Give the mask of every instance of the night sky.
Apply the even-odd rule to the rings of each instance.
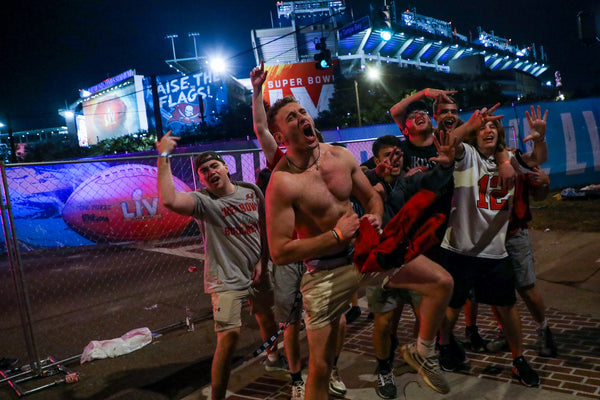
[[[0,70],[2,74],[0,90],[0,122],[6,124],[9,113],[13,131],[57,126],[65,123],[56,111],[78,99],[78,89],[92,86],[107,78],[133,68],[141,75],[172,73],[163,60],[172,58],[171,41],[164,37],[169,34],[178,34],[175,44],[178,58],[194,56],[193,40],[187,34],[194,31],[201,35],[197,38],[199,56],[220,52],[229,60],[233,76],[245,78],[254,64],[249,30],[271,27],[271,13],[276,21],[275,0],[168,1],[148,0],[103,1],[95,0],[56,0],[47,2],[21,0],[3,4],[0,19]],[[561,72],[565,89],[582,88],[600,80],[600,44],[588,48],[579,42],[577,36],[576,14],[580,9],[595,13],[596,19],[600,19],[600,0],[577,0],[572,2],[540,0],[506,0],[499,2],[465,2],[461,0],[396,1],[399,12],[417,5],[417,13],[452,22],[459,32],[468,36],[470,30],[475,37],[478,26],[499,36],[512,39],[514,43],[543,45],[551,67],[549,77],[556,69]],[[355,19],[368,13],[368,1],[346,2],[353,7]],[[371,2],[381,5],[383,0]]]

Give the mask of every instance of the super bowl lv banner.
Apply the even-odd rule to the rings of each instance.
[[[329,101],[334,92],[334,77],[333,72],[337,65],[338,61],[334,59],[332,68],[324,70],[318,70],[315,66],[315,62],[309,62],[270,66],[264,66],[268,72],[267,79],[263,87],[264,98],[270,105],[277,101],[277,100],[286,96],[293,96],[307,110],[311,117],[316,118],[320,112],[324,111],[329,109]]]

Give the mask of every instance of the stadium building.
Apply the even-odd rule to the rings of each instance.
[[[352,76],[369,65],[395,64],[402,68],[449,73],[472,77],[486,75],[497,79],[503,85],[503,93],[512,99],[542,91],[542,85],[538,78],[548,69],[547,58],[542,46],[528,45],[522,47],[479,27],[476,35],[459,33],[452,23],[418,14],[415,9],[398,12],[395,2],[384,2],[365,16],[355,19],[343,0],[302,0],[298,1],[281,1],[277,3],[277,13],[279,26],[268,29],[255,29],[251,33],[256,62],[263,60],[267,66],[308,62],[314,62],[324,56],[321,43],[324,43],[333,60],[338,59],[343,76]]]

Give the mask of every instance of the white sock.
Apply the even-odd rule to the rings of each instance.
[[[435,342],[432,338],[432,340],[425,340],[420,337],[418,337],[417,342],[417,352],[423,357],[427,358],[432,356],[435,355]]]
[[[278,357],[278,355],[277,351],[270,351],[267,356],[269,360],[270,361],[272,362],[277,361]]]

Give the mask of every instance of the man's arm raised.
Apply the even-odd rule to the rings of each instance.
[[[415,101],[423,100],[428,97],[433,98],[437,98],[438,96],[445,97],[452,94],[456,93],[456,91],[449,91],[437,89],[430,88],[426,88],[414,94],[403,99],[399,102],[394,105],[390,110],[390,114],[401,130],[404,129],[403,122],[403,118],[407,108],[409,104]],[[450,99],[446,100],[451,103]]]
[[[258,139],[268,164],[272,166],[278,146],[276,141],[268,128],[268,123],[263,98],[263,93],[262,88],[268,73],[264,68],[264,63],[261,59],[261,65],[253,69],[250,74],[250,77],[253,88],[252,104],[253,108],[253,113],[254,131]]]
[[[456,153],[455,157],[459,159],[463,156],[464,149],[462,141],[468,134],[477,130],[484,124],[489,121],[498,120],[502,119],[504,115],[495,116],[491,114],[500,106],[499,102],[489,109],[485,107],[480,110],[475,110],[468,121],[449,132],[451,137],[455,139]]]
[[[192,215],[195,207],[195,202],[193,198],[190,194],[181,192],[176,192],[172,175],[169,156],[176,147],[179,137],[171,136],[171,131],[168,131],[156,144],[158,150],[161,155],[158,159],[158,174],[157,181],[159,194],[162,204],[169,209],[181,215]]]
[[[523,160],[530,166],[537,166],[542,164],[548,160],[548,148],[545,140],[547,115],[549,114],[547,109],[542,117],[540,106],[538,104],[537,111],[532,105],[529,113],[526,111],[527,122],[530,128],[530,135],[526,137],[523,141],[526,142],[530,140],[534,142],[534,146],[531,152],[523,154]]]

